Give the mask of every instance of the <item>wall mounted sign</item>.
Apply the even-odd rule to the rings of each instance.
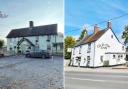
[[[67,48],[67,52],[71,52],[73,50],[71,48]]]
[[[110,48],[109,44],[101,43],[103,44],[99,44],[98,43],[97,48],[103,49],[107,49]]]

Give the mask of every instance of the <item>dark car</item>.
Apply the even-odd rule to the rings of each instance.
[[[37,50],[39,51],[28,52],[24,55],[27,57],[40,58],[44,58],[42,59],[46,58],[50,58],[51,56],[49,52],[44,50]]]
[[[0,53],[0,57],[4,57],[4,54]]]
[[[4,57],[4,53],[2,52],[0,52],[0,57]]]

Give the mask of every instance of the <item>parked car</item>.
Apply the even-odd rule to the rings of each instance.
[[[3,57],[4,55],[4,54],[0,52],[0,57]]]
[[[44,58],[42,59],[46,58],[50,58],[51,56],[49,52],[45,50],[37,50],[39,51],[27,52],[26,52],[25,56],[27,57],[40,58]]]

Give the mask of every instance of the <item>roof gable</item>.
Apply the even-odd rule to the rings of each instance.
[[[76,44],[75,46],[77,46],[89,43],[93,42],[99,39],[107,30],[108,29],[104,29],[104,30],[99,31],[95,34],[88,35],[84,37],[81,41]]]
[[[113,30],[111,29],[110,29],[119,43],[123,45],[124,45],[124,44],[120,42],[120,41]]]

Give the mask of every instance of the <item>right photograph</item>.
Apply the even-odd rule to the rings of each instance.
[[[64,60],[65,82],[65,89],[127,89],[128,85],[128,31],[128,10],[127,12],[128,1],[118,0],[112,0],[114,1],[108,0],[80,0],[82,1],[74,0],[65,0],[65,24],[64,51]]]

